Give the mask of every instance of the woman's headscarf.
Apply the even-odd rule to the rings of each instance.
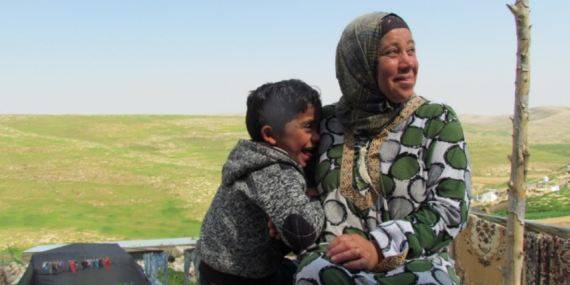
[[[393,28],[409,28],[400,17],[394,14],[376,12],[363,15],[353,20],[345,29],[337,46],[336,59],[336,74],[342,93],[336,108],[337,117],[344,127],[353,130],[356,134],[369,135],[375,135],[397,115],[406,103],[397,104],[390,102],[380,90],[377,82],[378,66],[378,60],[380,56],[380,38]]]

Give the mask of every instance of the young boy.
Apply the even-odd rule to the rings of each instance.
[[[201,261],[199,268],[200,281],[201,285],[270,284],[292,284],[292,276],[296,270],[296,265],[284,256],[292,250],[298,252],[314,243],[320,235],[324,222],[324,213],[318,200],[309,198],[305,193],[307,186],[303,169],[307,164],[319,140],[317,129],[320,117],[321,102],[318,92],[300,80],[288,80],[265,84],[250,93],[247,100],[246,126],[252,140],[240,140],[231,152],[222,170],[222,182],[203,221],[197,248]],[[270,237],[268,230],[268,221],[272,221],[281,237],[281,241]]]

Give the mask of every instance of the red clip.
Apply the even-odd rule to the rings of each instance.
[[[70,269],[73,273],[76,273],[76,265],[75,261],[69,261],[69,265]]]
[[[104,262],[104,266],[106,270],[110,270],[111,262],[110,264],[110,260],[107,256],[103,261]]]

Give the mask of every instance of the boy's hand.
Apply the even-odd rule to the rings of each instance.
[[[319,193],[316,187],[308,187],[306,191],[306,195],[310,197],[319,197]]]
[[[281,237],[279,233],[276,229],[276,227],[272,220],[269,220],[268,224],[269,232],[269,236],[278,240],[281,240]]]

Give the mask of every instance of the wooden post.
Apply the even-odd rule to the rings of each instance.
[[[517,39],[517,56],[515,102],[514,119],[513,117],[512,153],[509,157],[511,164],[511,173],[508,192],[508,203],[506,259],[504,271],[504,283],[509,285],[522,284],[524,263],[524,226],[526,195],[526,176],[528,165],[528,159],[530,155],[527,142],[528,108],[528,104],[530,85],[530,75],[529,56],[530,41],[529,0],[516,0],[515,4],[507,6],[514,16],[516,21]]]

